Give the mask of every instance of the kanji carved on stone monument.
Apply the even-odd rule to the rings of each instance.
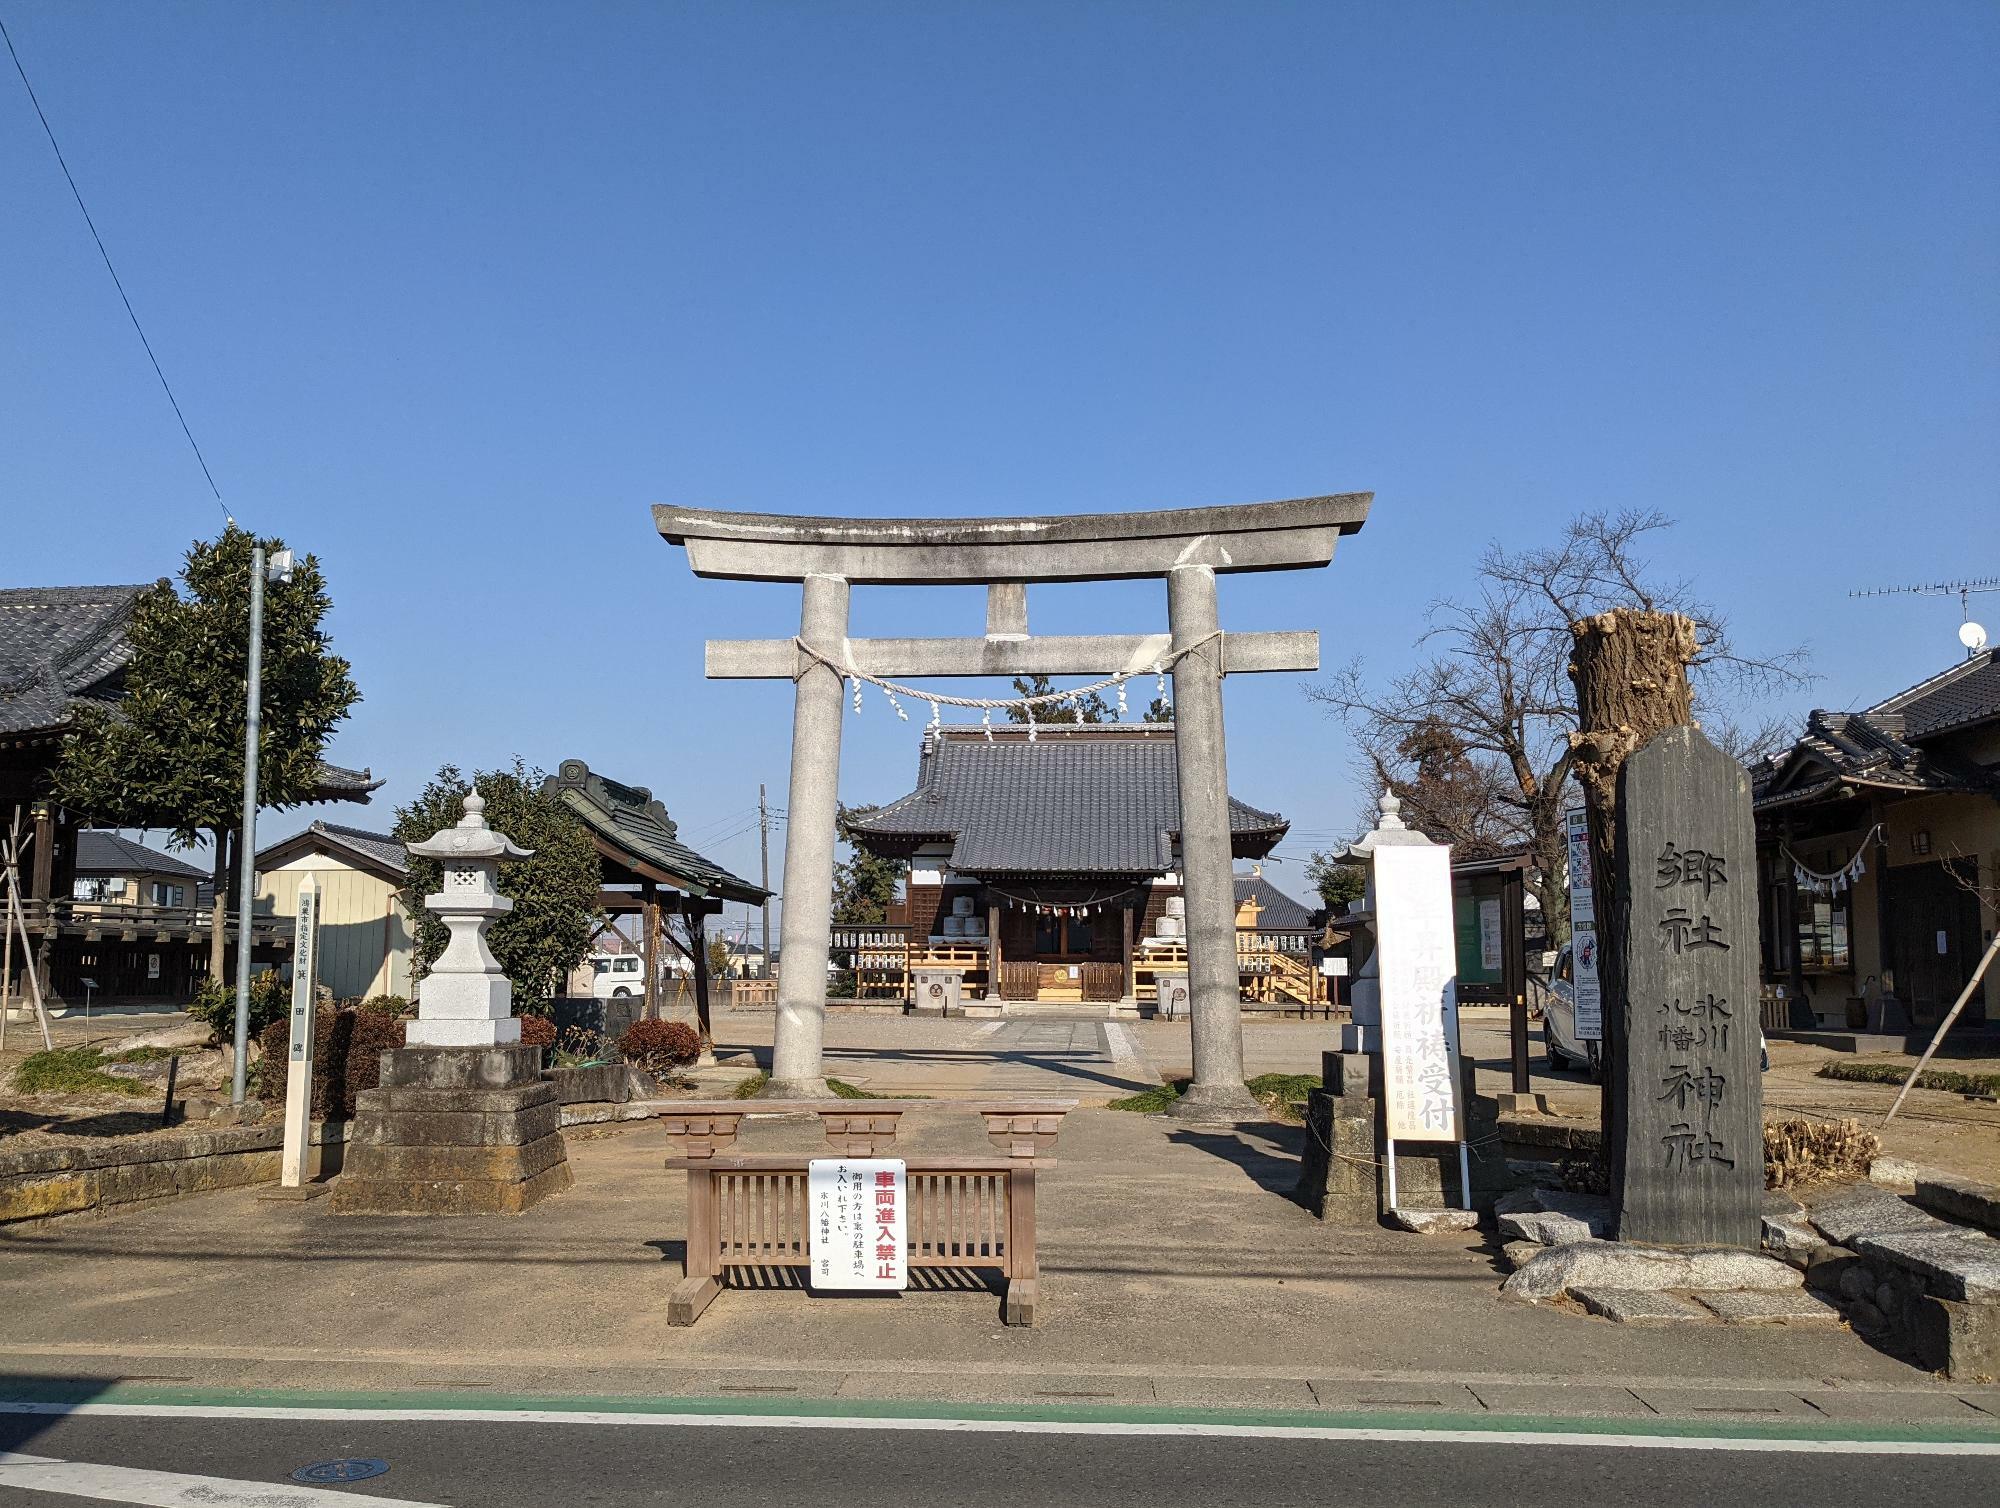
[[[1607,1003],[1622,1012],[1621,1048],[1614,1054],[1613,1094],[1623,1096],[1623,1143],[1611,1150],[1619,1239],[1681,1244],[1757,1245],[1763,1183],[1755,851],[1748,779],[1742,767],[1689,725],[1665,730],[1627,760],[1618,780],[1618,884],[1625,901],[1626,999]]]

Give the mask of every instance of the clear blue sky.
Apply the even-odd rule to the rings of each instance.
[[[322,556],[336,597],[332,629],[366,696],[332,752],[389,778],[370,823],[440,764],[573,757],[662,794],[690,836],[753,876],[755,783],[784,801],[790,688],[701,680],[701,639],[794,631],[795,588],[699,582],[650,528],[654,501],[778,511],[977,514],[1180,506],[1374,489],[1375,513],[1327,572],[1227,580],[1226,627],[1320,629],[1329,664],[1357,653],[1382,674],[1409,662],[1428,599],[1463,589],[1487,540],[1537,541],[1584,507],[1661,507],[1680,519],[1661,566],[1694,574],[1752,647],[1809,641],[1822,682],[1792,707],[1864,703],[1954,659],[1957,602],[1847,600],[1850,587],[1999,572],[2000,7],[1989,4],[1305,4],[127,5],[0,0],[32,78],[232,510]],[[220,521],[18,85],[0,72],[0,584],[148,580]],[[1290,677],[1241,677],[1228,685],[1232,788],[1322,841],[1349,828],[1358,804],[1347,742]],[[911,786],[918,734],[875,700],[848,725],[843,794],[881,801]],[[1039,589],[1038,629],[1163,627],[1161,588]],[[858,591],[856,631],[977,632],[980,593]]]

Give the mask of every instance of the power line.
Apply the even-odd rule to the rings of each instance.
[[[46,114],[43,110],[4,22],[0,19],[0,38],[4,40],[22,82],[95,243],[187,440],[226,519],[233,523],[207,463],[148,339],[71,172]]]

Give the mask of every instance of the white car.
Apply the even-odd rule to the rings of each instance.
[[[592,994],[597,999],[625,998],[643,994],[645,987],[643,958],[639,955],[623,954],[600,954],[591,956],[589,960],[593,971]]]
[[[1579,1041],[1576,1034],[1574,995],[1574,963],[1571,947],[1566,945],[1561,951],[1552,971],[1543,1009],[1543,1037],[1548,1066],[1551,1071],[1574,1069],[1584,1071],[1594,1080],[1601,1078],[1603,1070],[1601,1043],[1597,1041]],[[1760,1026],[1759,1039],[1761,1070],[1769,1072],[1768,1046]]]
[[[1574,1069],[1585,1071],[1595,1080],[1601,1073],[1601,1044],[1596,1041],[1580,1041],[1576,1034],[1574,995],[1574,963],[1571,946],[1566,945],[1561,950],[1550,976],[1548,991],[1543,1007],[1543,1039],[1548,1066],[1551,1071]]]

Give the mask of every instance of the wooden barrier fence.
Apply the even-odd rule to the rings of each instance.
[[[817,1113],[828,1144],[823,1156],[892,1156],[899,1120],[917,1101],[675,1101],[660,1118],[676,1149],[665,1165],[688,1172],[688,1227],[683,1281],[669,1297],[669,1325],[691,1326],[733,1275],[746,1287],[767,1286],[758,1278],[773,1268],[810,1270],[809,1156],[801,1154],[743,1154],[732,1151],[744,1114]],[[1000,1156],[906,1157],[906,1263],[913,1275],[920,1270],[998,1269],[1004,1282],[1002,1318],[1009,1325],[1033,1325],[1037,1317],[1036,1175],[1049,1165],[1060,1122],[1077,1100],[976,1101],[968,1107],[983,1118],[989,1140]]]

